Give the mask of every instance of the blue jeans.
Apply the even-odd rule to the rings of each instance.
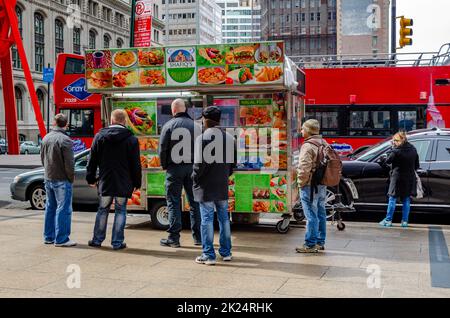
[[[68,242],[71,231],[72,201],[72,184],[67,181],[55,181],[45,180],[46,200],[45,216],[44,227],[44,240],[54,242],[57,244],[62,244]]]
[[[231,255],[231,238],[230,221],[228,211],[228,203],[227,199],[222,201],[206,202],[200,202],[201,224],[201,230],[203,253],[207,258],[215,260],[216,256],[214,248],[214,209],[216,208],[218,216],[220,238],[219,242],[220,242],[219,254],[224,257]]]
[[[386,221],[392,221],[396,206],[397,198],[393,196],[389,196],[388,207],[387,212]],[[402,221],[408,222],[410,210],[410,197],[404,197],[402,201],[403,205],[402,206]]]
[[[126,212],[127,198],[123,197],[100,196],[99,208],[97,213],[96,218],[93,236],[93,243],[99,245],[105,240],[106,234],[108,215],[110,211],[111,205],[114,198],[115,204],[115,215],[111,243],[113,247],[120,247],[124,240],[124,231],[126,223]]]
[[[318,187],[318,192],[313,194],[313,198],[312,202],[310,197],[311,193],[311,186],[306,186],[300,189],[300,195],[302,206],[307,222],[305,238],[305,245],[309,247],[313,247],[317,244],[321,245],[325,245],[326,235],[326,210],[325,206],[326,196],[326,186],[320,185]]]
[[[166,197],[169,216],[169,229],[166,231],[169,233],[168,238],[178,243],[180,239],[180,233],[182,229],[182,212],[181,207],[182,203],[181,201],[182,191],[183,187],[189,202],[190,210],[190,216],[192,236],[195,241],[201,241],[200,220],[200,215],[199,204],[194,200],[193,191],[193,182],[191,177],[193,170],[193,165],[173,165],[167,168],[165,185],[166,189]]]

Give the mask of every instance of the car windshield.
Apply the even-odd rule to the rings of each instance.
[[[390,144],[389,141],[392,138],[388,138],[364,150],[353,157],[354,158],[359,161],[369,161],[373,159],[384,149],[388,148]]]

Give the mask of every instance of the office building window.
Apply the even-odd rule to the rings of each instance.
[[[75,27],[73,30],[73,50],[74,54],[81,54],[81,29]]]
[[[104,37],[104,43],[103,47],[105,48],[109,48],[110,46],[111,37],[107,34],[105,34]]]
[[[59,54],[64,52],[64,26],[62,21],[58,19],[56,19],[55,22],[55,55]]]
[[[15,87],[15,96],[16,102],[17,116],[17,120],[19,121],[23,121],[24,119],[23,115],[24,111],[23,98],[23,94],[21,89],[17,87]]]
[[[89,33],[89,49],[95,49],[96,47],[96,32],[94,30],[90,30]]]
[[[13,68],[21,68],[21,63],[20,58],[16,47],[15,45],[11,47],[12,52],[12,56]],[[23,21],[22,14],[22,10],[20,7],[16,6],[16,12],[18,23],[19,33],[20,31],[21,37],[22,35],[22,29]]]

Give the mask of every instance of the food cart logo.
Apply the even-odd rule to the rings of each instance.
[[[193,50],[187,51],[189,50],[180,49],[178,50],[177,50],[172,53],[169,51],[170,56],[168,62],[169,62],[169,66],[175,68],[180,68],[195,67],[194,63]]]
[[[64,91],[78,99],[82,101],[86,99],[92,95],[92,93],[87,92],[86,89],[86,82],[85,78],[80,78],[75,81],[64,88]]]

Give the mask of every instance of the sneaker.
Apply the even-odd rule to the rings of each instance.
[[[54,244],[54,241],[48,240],[44,240],[44,244],[48,245],[53,244]]]
[[[232,261],[232,256],[231,254],[227,256],[222,256],[222,260],[226,262],[228,262]]]
[[[316,246],[315,246],[318,251],[324,251],[325,250],[325,246],[324,245],[316,244]]]
[[[303,247],[297,247],[296,250],[297,253],[318,253],[318,248],[317,250],[316,246],[313,247],[309,247],[305,245],[301,246]]]
[[[161,239],[160,241],[160,245],[163,246],[171,247],[175,248],[179,248],[180,247],[180,243],[172,240],[170,239]]]
[[[216,264],[216,260],[212,259],[210,259],[207,257],[203,255],[202,256],[198,256],[195,260],[195,262],[199,264],[210,265],[214,265]]]
[[[73,241],[70,240],[66,242],[61,244],[55,244],[55,247],[72,247],[77,245],[77,243]]]
[[[102,247],[101,246],[101,244],[97,244],[93,242],[95,241],[92,240],[89,240],[88,242],[88,246],[98,248]]]
[[[113,246],[113,250],[119,250],[127,248],[127,247],[126,243],[122,243],[121,245],[117,246]]]
[[[402,221],[401,223],[401,227],[406,228],[408,227],[408,222],[406,221]]]
[[[379,221],[379,225],[385,227],[392,227],[392,221],[388,221],[385,219],[383,219],[380,223]]]

